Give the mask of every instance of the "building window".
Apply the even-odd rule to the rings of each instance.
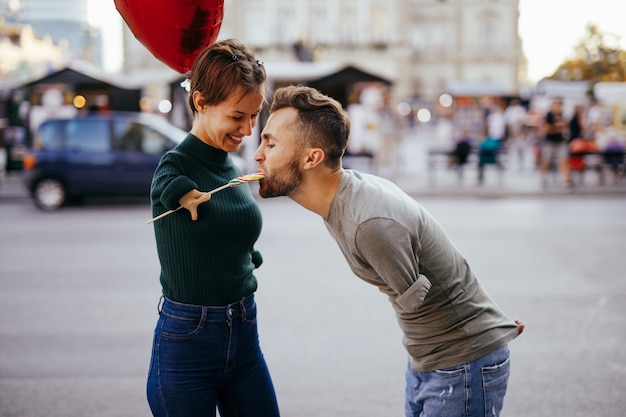
[[[259,47],[266,47],[270,45],[271,41],[270,36],[271,36],[271,32],[267,30],[259,30],[259,23],[271,21],[266,18],[266,8],[258,5],[248,5],[246,13],[244,14],[243,25],[243,39],[248,39],[254,42],[254,46]]]
[[[340,16],[340,41],[343,47],[355,47],[358,41],[358,18],[356,8],[349,6],[341,7]]]
[[[325,8],[320,6],[315,6],[311,8],[310,31],[310,38],[314,45],[324,45],[328,43],[329,39],[329,30],[327,16]]]
[[[410,39],[411,45],[413,49],[419,52],[423,52],[426,48],[427,44],[427,39],[426,30],[424,26],[420,23],[421,24],[415,24],[411,26],[410,33]]]
[[[483,51],[493,52],[497,47],[505,42],[502,38],[505,33],[504,25],[502,25],[503,16],[502,16],[494,10],[486,9],[479,15],[477,28],[478,32],[477,47]]]
[[[494,24],[489,20],[484,20],[480,28],[479,41],[479,47],[488,50],[492,50],[496,45],[496,29]]]
[[[374,6],[371,13],[372,21],[371,41],[375,47],[386,47],[390,40],[389,36],[391,32],[391,18],[389,8],[384,6]]]
[[[291,47],[301,36],[298,27],[298,23],[296,20],[296,12],[294,8],[290,6],[280,7],[278,11],[278,41],[282,46]]]

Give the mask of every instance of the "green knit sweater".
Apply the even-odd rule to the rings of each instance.
[[[262,264],[261,254],[253,248],[260,234],[262,226],[261,213],[247,183],[216,192],[209,201],[198,206],[198,220],[194,222],[187,210],[182,209],[153,223],[161,269],[160,279],[164,296],[172,300],[188,304],[218,306],[229,304],[253,293],[257,287],[257,281],[252,272]],[[208,191],[223,185],[242,174],[227,153],[206,144],[190,133],[181,144],[164,155],[155,171],[151,188],[152,211],[154,216],[178,207],[180,198],[193,189]]]

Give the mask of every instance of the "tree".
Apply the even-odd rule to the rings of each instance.
[[[626,51],[619,48],[619,36],[602,32],[595,24],[588,23],[584,37],[574,48],[572,57],[561,64],[554,74],[548,78],[553,79],[577,81],[587,80],[594,84],[598,82],[613,82],[626,81]]]

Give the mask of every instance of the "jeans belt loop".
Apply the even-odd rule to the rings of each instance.
[[[157,311],[159,315],[162,313],[162,307],[165,300],[165,298],[162,294],[157,305]]]
[[[244,321],[246,316],[245,299],[246,298],[242,298],[239,303],[240,303],[241,315],[241,320]]]

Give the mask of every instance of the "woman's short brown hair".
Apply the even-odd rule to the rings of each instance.
[[[189,76],[190,91],[189,102],[191,111],[195,115],[197,110],[193,102],[193,92],[198,91],[201,95],[203,102],[208,105],[215,105],[225,100],[237,90],[241,90],[243,94],[258,92],[266,99],[266,84],[267,76],[262,62],[258,60],[253,51],[240,41],[233,38],[212,43],[199,54],[194,63]]]

